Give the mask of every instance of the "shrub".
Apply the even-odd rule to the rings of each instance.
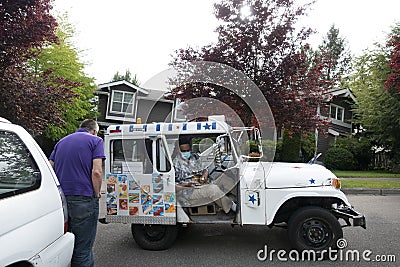
[[[282,161],[282,156],[281,158],[282,152],[282,141],[277,141],[276,144],[276,146],[274,160],[275,162],[279,162]]]
[[[373,156],[373,152],[371,148],[371,142],[367,138],[363,137],[359,138],[354,137],[352,138],[344,137],[337,139],[336,146],[343,148],[349,151],[353,154],[355,162],[355,168],[359,170],[367,170],[372,162]]]
[[[262,140],[263,156],[262,161],[268,161],[270,162],[275,161],[280,161],[280,157],[279,159],[282,143],[281,141],[275,142],[271,140]]]
[[[286,131],[283,132],[282,140],[282,144],[280,157],[282,161],[287,162],[299,162],[300,160],[300,155],[301,139],[300,134],[290,134]]]
[[[348,150],[342,147],[331,147],[331,148],[327,150],[324,161],[325,165],[328,169],[343,170],[353,170],[355,167],[355,160],[353,154]]]
[[[310,132],[312,133],[307,133],[302,135],[301,138],[301,161],[303,162],[307,162],[311,160],[314,156],[316,147],[315,142],[315,133]]]
[[[277,141],[277,142],[270,140],[262,140],[262,144],[263,156],[261,160],[262,161],[274,162],[281,161],[280,154],[281,156],[282,141]],[[258,147],[255,141],[249,141],[248,144],[250,148],[250,153],[256,152],[258,151]]]

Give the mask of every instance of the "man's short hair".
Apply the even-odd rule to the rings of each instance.
[[[191,148],[191,145],[190,138],[185,136],[181,136],[179,139],[179,145],[183,145],[186,144],[190,146]]]
[[[98,131],[99,129],[98,130],[98,125],[96,121],[91,119],[86,119],[81,123],[80,128],[83,128],[89,131],[93,131],[94,130]]]

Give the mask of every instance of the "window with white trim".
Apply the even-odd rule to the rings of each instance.
[[[131,92],[119,91],[114,90],[112,93],[111,103],[111,107],[110,109],[112,113],[126,114],[130,114],[133,115],[133,109],[135,94]]]
[[[344,108],[333,104],[330,104],[330,113],[329,117],[333,119],[339,120],[340,121],[344,121]]]

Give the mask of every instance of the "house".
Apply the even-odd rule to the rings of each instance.
[[[353,130],[353,124],[352,122],[353,118],[352,105],[356,103],[356,99],[352,92],[348,89],[332,89],[325,93],[327,104],[328,104],[326,109],[322,109],[322,108],[317,111],[320,116],[330,122],[326,127],[325,134],[317,133],[317,142],[316,140],[317,154],[322,152],[322,157],[319,159],[323,161],[323,157],[326,152],[329,148],[332,143],[336,141],[337,137],[342,136],[348,136],[352,134]]]
[[[166,91],[164,90],[142,88],[124,80],[97,85],[99,86],[95,93],[98,98],[98,107],[99,115],[97,120],[100,127],[100,131],[104,131],[107,127],[113,124],[132,123],[142,122],[144,123],[170,121],[173,117],[174,101],[165,97]]]

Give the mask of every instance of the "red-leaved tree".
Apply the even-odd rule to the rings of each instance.
[[[215,43],[198,49],[190,48],[177,50],[171,65],[178,69],[178,73],[185,61],[210,61],[225,64],[247,75],[258,87],[267,100],[274,116],[276,126],[297,133],[320,127],[326,123],[317,116],[317,107],[323,104],[323,92],[330,84],[322,74],[325,60],[309,52],[309,47],[306,41],[313,30],[306,28],[295,28],[296,21],[305,14],[309,5],[295,6],[294,0],[250,0],[246,1],[228,0],[222,0],[215,4],[215,15],[220,22],[220,26],[216,30],[219,40]],[[237,112],[245,124],[250,125],[255,123],[253,113],[242,99],[247,94],[238,95],[218,86],[205,82],[198,82],[174,88],[171,93],[182,99],[188,99],[205,96],[221,100]],[[260,106],[261,110],[266,107]]]
[[[393,90],[394,91],[398,94],[400,94],[400,32],[398,32],[400,28],[395,28],[393,33],[388,43],[388,47],[392,47],[391,57],[390,58],[389,67],[392,69],[393,73],[389,75],[385,83],[385,87],[389,90]]]
[[[52,0],[3,0],[0,4],[0,55],[0,116],[8,119],[25,127],[33,134],[41,134],[49,124],[58,125],[62,123],[61,114],[62,114],[61,103],[71,102],[74,95],[71,89],[75,84],[65,79],[51,77],[50,71],[38,72],[29,67],[28,60],[39,53],[42,46],[57,42],[55,31],[57,24],[55,19],[50,13]]]

